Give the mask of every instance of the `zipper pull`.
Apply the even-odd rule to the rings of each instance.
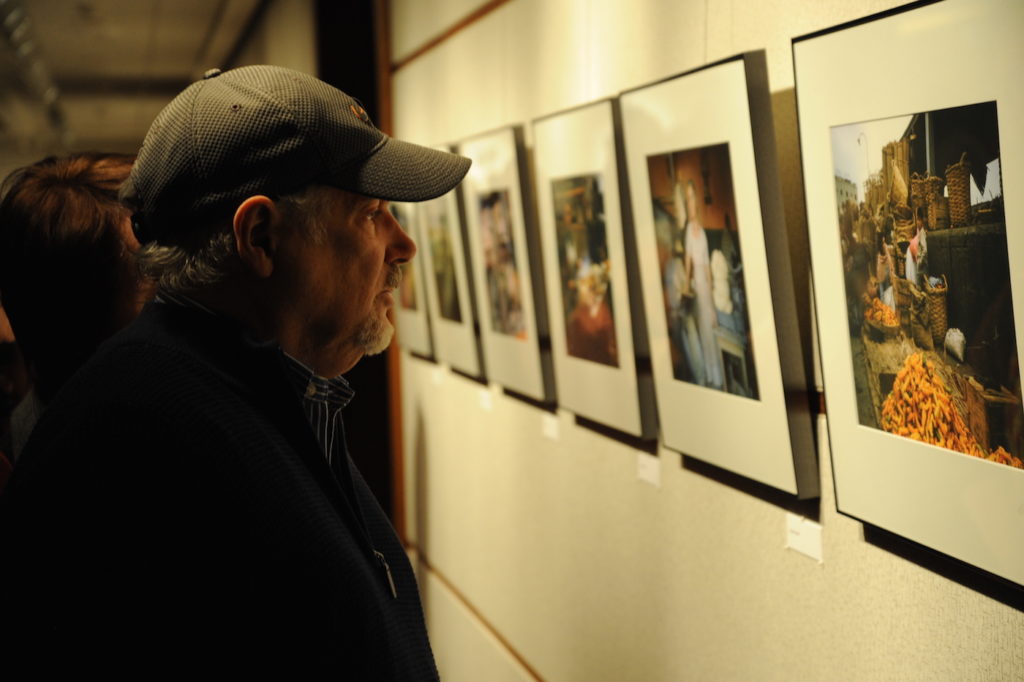
[[[393,598],[397,600],[397,592],[390,568],[383,553],[377,550],[373,550],[376,557],[384,570],[390,589]]]

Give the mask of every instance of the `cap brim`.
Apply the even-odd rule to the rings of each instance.
[[[471,159],[451,153],[398,140],[388,137],[378,149],[362,163],[355,179],[355,189],[360,193],[377,198],[398,201],[423,201],[439,197],[456,187],[466,175],[471,164]]]

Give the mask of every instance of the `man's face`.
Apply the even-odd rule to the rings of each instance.
[[[297,335],[297,348],[290,351],[323,376],[333,376],[348,370],[364,355],[382,352],[390,342],[394,329],[386,314],[394,302],[392,292],[400,281],[399,265],[415,256],[416,246],[391,214],[385,201],[330,188],[323,188],[324,195],[316,210],[322,235],[302,234],[300,229],[283,243],[280,264],[283,284],[291,298],[291,315]]]

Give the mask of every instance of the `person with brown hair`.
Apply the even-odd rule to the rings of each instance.
[[[30,381],[27,369],[17,344],[6,313],[0,305],[0,494],[3,491],[13,469],[13,456],[11,450],[10,428],[12,413],[15,408],[30,389]]]
[[[52,156],[12,172],[3,183],[0,204],[0,295],[19,346],[28,366],[35,386],[12,415],[12,451],[16,459],[41,410],[69,377],[90,357],[101,342],[135,318],[153,288],[140,277],[132,254],[140,247],[131,230],[130,213],[118,200],[119,187],[128,176],[135,157],[131,155],[91,152],[59,157]]]

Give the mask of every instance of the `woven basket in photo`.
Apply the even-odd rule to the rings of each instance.
[[[898,313],[902,310],[908,309],[912,300],[911,287],[914,285],[902,276],[898,276],[893,282],[894,302]]]
[[[929,175],[924,181],[924,192],[926,199],[926,203],[930,203],[935,200],[943,197],[943,189],[946,181],[941,177],[933,175]]]
[[[911,218],[906,220],[898,219],[894,220],[894,240],[897,242],[910,241],[916,235],[915,220]]]
[[[943,196],[939,196],[929,203],[928,208],[928,230],[944,230],[950,228],[949,204],[948,199]]]
[[[928,230],[944,229],[948,228],[948,201],[943,195],[945,180],[937,176],[929,175],[921,181],[924,198],[924,206],[926,214],[926,226]],[[944,227],[939,226],[942,222],[941,213],[945,211]]]
[[[909,240],[901,240],[896,243],[896,250],[894,256],[894,263],[897,274],[900,279],[905,278],[906,254],[907,250],[909,247]]]
[[[983,394],[984,388],[971,377],[964,377],[958,374],[957,382],[964,398],[967,424],[968,429],[982,447],[987,447],[989,442],[989,425],[988,414]]]
[[[895,338],[900,330],[899,324],[889,325],[870,319],[866,319],[865,322],[869,337],[876,342],[881,342]]]
[[[942,281],[939,285],[932,287],[927,276],[925,276],[923,284],[929,308],[929,324],[933,339],[937,343],[943,343],[948,326],[947,309],[947,298],[948,286],[945,275],[939,275]]]
[[[910,191],[910,207],[915,214],[919,208],[923,208],[927,206],[927,194],[926,189],[927,177],[915,172],[911,174]]]
[[[961,157],[960,161],[947,167],[946,172],[946,181],[948,188],[949,210],[950,221],[952,227],[959,227],[966,226],[970,221],[970,164],[965,151]]]

